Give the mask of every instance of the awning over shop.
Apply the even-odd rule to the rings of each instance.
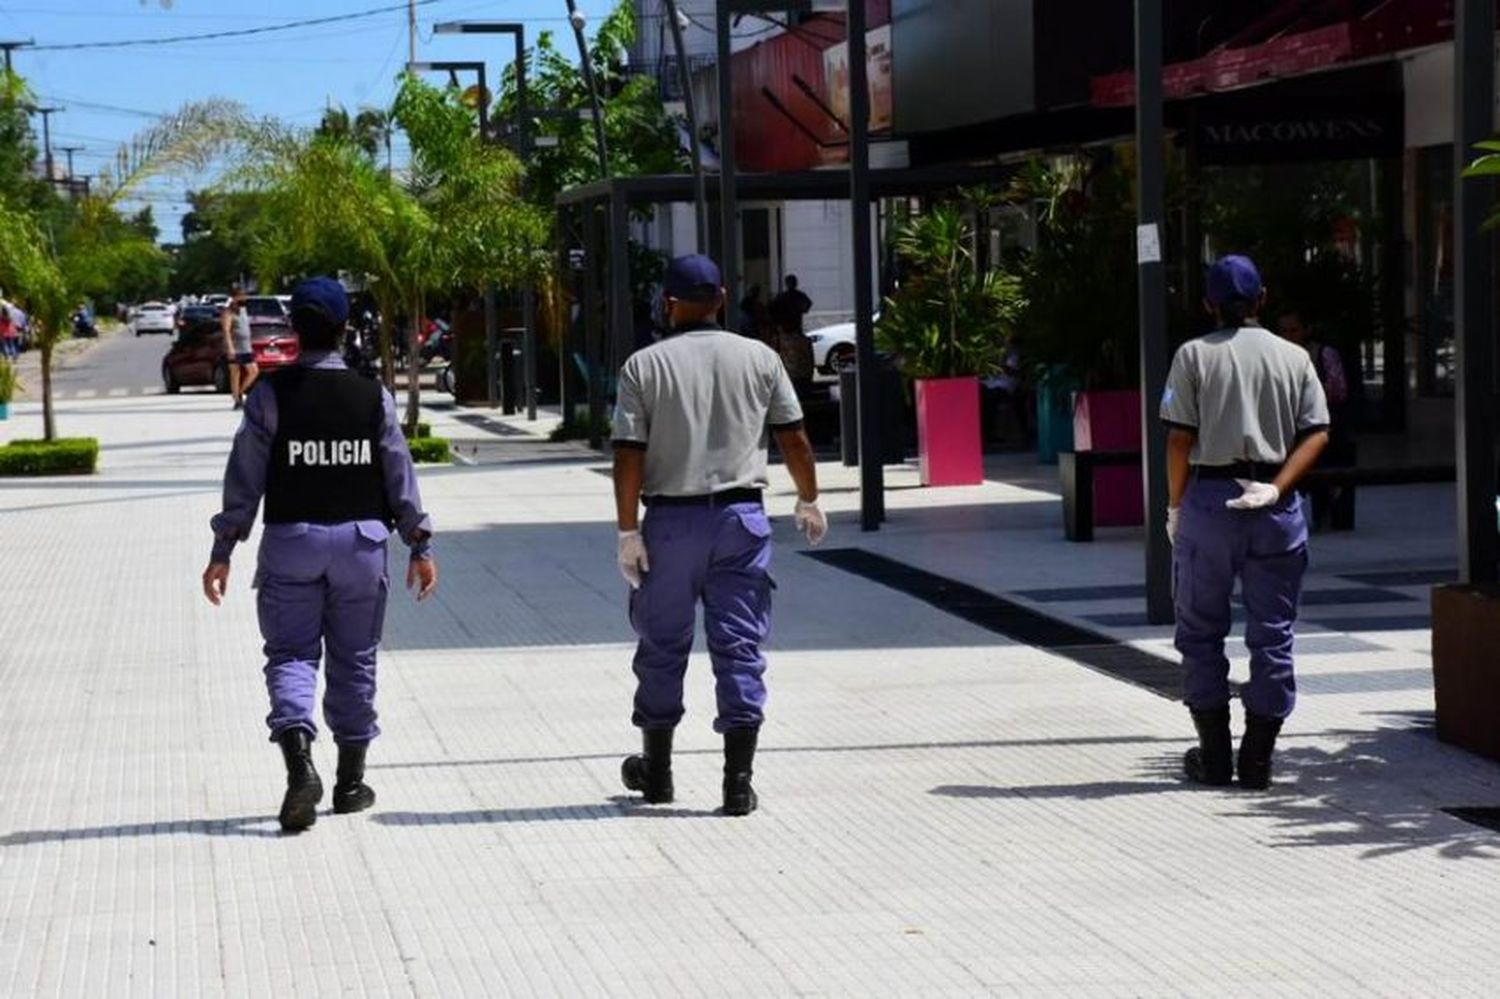
[[[1199,58],[1173,63],[1164,68],[1164,92],[1169,101],[1252,86],[1274,80],[1300,76],[1450,40],[1453,32],[1453,0],[1285,0],[1275,5],[1263,18]],[[1129,107],[1134,104],[1134,75],[1131,69],[1093,78],[1091,104],[1101,108]]]

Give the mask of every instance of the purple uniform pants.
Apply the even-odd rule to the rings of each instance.
[[[1185,701],[1191,709],[1213,709],[1230,700],[1225,640],[1231,628],[1231,600],[1236,578],[1240,581],[1246,619],[1245,641],[1251,655],[1249,683],[1242,688],[1241,697],[1246,709],[1264,717],[1283,719],[1294,710],[1296,690],[1293,665],[1294,630],[1302,582],[1307,566],[1307,525],[1296,493],[1261,511],[1230,511],[1224,504],[1244,492],[1233,480],[1194,479],[1183,501],[1174,553],[1176,644],[1185,666]]]
[[[315,735],[317,670],[320,659],[326,660],[326,688],[323,705],[324,718],[337,743],[366,744],[379,734],[375,709],[377,648],[381,638],[388,586],[386,559],[387,528],[376,521],[332,524],[274,524],[265,526],[257,572],[259,622],[265,643],[265,672],[271,708],[267,721],[273,739],[296,727]]]
[[[632,722],[641,728],[671,728],[682,718],[684,676],[693,643],[697,603],[703,603],[707,643],[715,673],[718,708],[715,730],[761,725],[766,694],[763,676],[766,666],[760,647],[769,632],[773,583],[769,574],[771,525],[762,507],[757,502],[719,507],[697,506],[654,506],[649,509],[641,529],[652,567],[631,599],[631,620],[640,642],[633,663],[638,682]]]

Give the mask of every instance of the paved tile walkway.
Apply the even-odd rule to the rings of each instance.
[[[1411,530],[1439,494],[1372,490],[1367,532],[1320,545],[1312,591],[1339,595],[1308,608],[1303,705],[1287,732],[1283,785],[1262,797],[1189,789],[1175,776],[1188,719],[1170,700],[991,631],[801,553],[782,517],[771,714],[757,773],[763,810],[740,821],[716,817],[718,758],[706,661],[694,659],[673,808],[640,808],[621,797],[617,760],[631,749],[629,639],[613,557],[607,481],[593,458],[426,469],[422,483],[441,530],[442,592],[429,606],[393,599],[381,674],[384,735],[371,757],[379,805],[360,817],[327,816],[300,838],[276,834],[280,760],[265,740],[249,550],[237,560],[228,607],[208,608],[197,588],[232,418],[216,397],[75,400],[61,405],[62,430],[104,439],[103,474],[87,481],[0,482],[0,761],[0,995],[1144,995],[1491,996],[1500,916],[1500,834],[1443,813],[1443,807],[1500,805],[1500,768],[1440,745],[1431,735],[1426,631],[1334,625],[1419,609],[1421,585],[1370,573],[1447,568],[1444,530]],[[827,467],[837,546],[864,547],[1168,655],[1164,633],[1135,624],[1137,586],[1140,562],[1129,532],[1108,532],[1093,546],[1066,546],[1047,475],[1002,462],[1005,482],[940,494],[916,490],[910,470],[892,470],[891,525],[875,537],[856,533],[852,475]],[[772,508],[789,511],[789,487],[779,479]]]

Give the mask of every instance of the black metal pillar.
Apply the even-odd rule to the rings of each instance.
[[[1136,0],[1136,135],[1138,166],[1138,265],[1140,326],[1143,468],[1146,520],[1145,569],[1148,620],[1154,624],[1168,624],[1175,618],[1171,589],[1171,549],[1165,530],[1167,495],[1165,429],[1157,413],[1167,374],[1166,284],[1164,259],[1165,178],[1162,68],[1163,48],[1162,0]]]
[[[535,422],[537,418],[538,366],[539,346],[536,325],[536,280],[527,274],[522,292],[523,352],[524,388],[526,399],[526,412],[528,421]],[[532,148],[526,57],[525,25],[516,24],[514,36],[516,48],[515,63],[518,127],[519,131],[518,142],[523,166],[529,173]],[[523,191],[527,178],[523,176]]]
[[[576,324],[570,310],[558,335],[558,399],[563,426],[571,428],[574,422],[574,411],[575,401],[570,390],[572,382],[572,356],[575,346],[574,328]],[[573,268],[572,255],[565,242],[558,264],[560,276],[567,281],[567,286],[579,293],[578,276]],[[568,227],[564,220],[573,209],[563,209],[559,214],[559,222],[565,232]],[[581,302],[582,294],[574,294],[574,302]],[[582,305],[578,315],[582,316]]]
[[[630,293],[629,224],[626,201],[621,193],[615,191],[610,197],[608,224],[610,252],[609,261],[609,294],[608,307],[610,339],[609,349],[604,352],[608,371],[612,374],[617,373],[633,346],[633,312]]]
[[[1494,199],[1488,182],[1468,180],[1461,175],[1474,153],[1474,144],[1494,135],[1495,79],[1495,0],[1460,0],[1456,3],[1455,46],[1455,305],[1457,369],[1455,407],[1460,581],[1472,584],[1496,582],[1500,548],[1495,507],[1497,488],[1496,459],[1494,250],[1490,237],[1482,228]]]
[[[496,407],[500,391],[498,385],[500,373],[497,355],[499,348],[497,293],[496,285],[492,282],[487,285],[484,294],[484,311],[486,352],[487,406],[492,409]],[[491,132],[486,68],[484,62],[478,62],[477,69],[479,91],[478,104],[479,136],[482,145],[487,145]]]
[[[702,162],[701,147],[695,97],[692,90],[691,74],[685,50],[680,13],[676,0],[665,0],[678,70],[678,79],[683,99],[695,185],[696,231],[697,253],[710,254],[706,180]]]
[[[731,3],[727,0],[718,0],[716,7],[717,68],[719,119],[718,128],[720,161],[721,241],[719,261],[726,291],[726,309],[731,316],[739,300],[738,284],[739,231],[733,117],[731,23]]]
[[[856,333],[862,531],[876,531],[885,517],[883,471],[885,450],[880,439],[881,390],[874,338],[868,124],[869,120],[869,96],[866,57],[866,19],[865,0],[847,0],[850,130],[850,203],[854,281],[854,310]]]
[[[584,229],[585,281],[584,308],[584,350],[588,381],[588,439],[590,447],[597,449],[602,447],[602,424],[604,412],[603,369],[602,345],[603,335],[600,294],[601,251],[598,220],[599,206],[591,201],[585,203]]]
[[[1406,428],[1406,343],[1405,280],[1403,206],[1404,159],[1398,156],[1385,159],[1378,164],[1378,213],[1381,219],[1379,276],[1383,366],[1383,378],[1381,424],[1387,431],[1400,432]]]

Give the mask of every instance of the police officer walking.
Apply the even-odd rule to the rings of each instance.
[[[1183,345],[1175,356],[1161,405],[1161,418],[1168,424],[1169,535],[1174,545],[1176,644],[1185,666],[1185,695],[1200,741],[1183,760],[1187,777],[1202,784],[1222,786],[1233,782],[1237,763],[1240,786],[1254,791],[1269,787],[1275,739],[1294,706],[1293,633],[1307,561],[1308,528],[1295,485],[1317,461],[1328,440],[1329,414],[1324,392],[1309,353],[1261,327],[1256,319],[1265,297],[1261,276],[1248,257],[1228,256],[1215,263],[1207,278],[1208,306],[1217,320],[1218,331]],[[1246,727],[1236,762],[1231,739],[1229,669],[1224,644],[1231,626],[1231,597],[1237,579],[1242,589],[1251,677],[1241,692]]]
[[[313,825],[324,790],[311,754],[319,659],[327,668],[323,716],[338,746],[337,780],[332,794],[335,813],[353,813],[371,807],[376,795],[363,781],[368,744],[380,733],[375,719],[376,657],[384,620],[388,585],[385,547],[393,525],[412,552],[405,583],[423,600],[436,588],[437,568],[430,549],[431,524],[422,507],[410,454],[396,416],[394,400],[383,387],[348,370],[337,349],[349,309],[344,289],[330,277],[302,281],[292,292],[291,321],[303,348],[296,364],[265,377],[249,396],[225,474],[223,511],[211,520],[215,541],[202,581],[206,598],[217,607],[227,590],[231,552],[249,534],[263,496],[265,521],[255,580],[271,710],[266,722],[285,759],[288,781],[279,817],[282,829],[297,832]]]
[[[769,573],[772,531],[761,496],[767,484],[767,429],[773,433],[798,491],[794,523],[814,546],[827,534],[827,519],[819,507],[815,462],[794,388],[777,354],[762,343],[723,330],[714,319],[725,303],[718,267],[708,257],[693,255],[672,260],[664,279],[664,305],[670,329],[665,339],[630,356],[620,375],[613,434],[619,568],[631,587],[630,614],[639,642],[633,665],[638,682],[632,722],[643,731],[643,753],[625,759],[621,772],[626,789],[641,792],[647,803],[669,803],[674,797],[671,757],[674,730],[683,715],[683,682],[694,636],[697,603],[703,604],[706,637],[716,679],[718,713],[713,727],[724,736],[723,813],[746,816],[758,806],[751,773],[766,695],[761,647],[769,632],[773,582]]]

